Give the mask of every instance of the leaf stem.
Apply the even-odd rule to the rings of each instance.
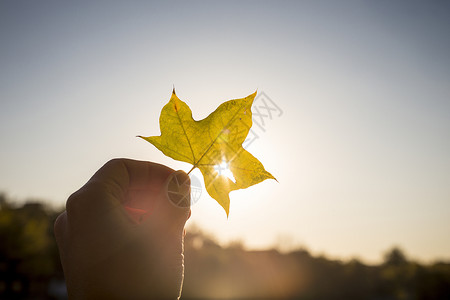
[[[196,166],[194,165],[187,174],[188,175],[194,170]]]

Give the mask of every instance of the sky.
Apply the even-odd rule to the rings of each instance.
[[[204,189],[193,205],[188,228],[198,227],[214,236],[222,244],[241,242],[251,250],[277,246],[286,250],[303,247],[315,254],[340,259],[357,258],[369,263],[381,262],[383,253],[394,246],[401,247],[410,258],[426,262],[450,259],[450,34],[450,4],[445,1],[232,1],[223,2],[205,1],[156,2],[146,1],[1,1],[0,7],[0,190],[15,200],[39,199],[61,208],[69,195],[83,185],[98,168],[111,158],[122,157],[157,162],[175,169],[190,170],[190,165],[169,158],[135,135],[159,135],[159,114],[175,86],[178,96],[190,106],[197,121],[205,117],[224,101],[247,96],[257,90],[259,96],[253,105],[260,115],[252,129],[255,138],[246,147],[279,181],[268,180],[247,189],[231,192],[230,218]],[[192,175],[201,181],[201,174],[195,170]]]

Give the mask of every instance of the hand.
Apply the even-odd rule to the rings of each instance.
[[[153,163],[123,159],[114,159],[103,165],[82,188],[70,196],[66,204],[66,211],[59,216],[55,223],[55,233],[70,299],[179,299],[184,273],[183,241],[185,223],[190,215],[190,178],[182,171],[177,172],[165,166]]]

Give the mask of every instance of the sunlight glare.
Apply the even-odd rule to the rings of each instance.
[[[236,181],[233,174],[229,168],[229,164],[227,163],[223,160],[220,164],[214,166],[214,168],[217,172],[219,176],[224,176],[228,178],[235,183],[236,183]]]

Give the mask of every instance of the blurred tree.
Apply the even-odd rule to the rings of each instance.
[[[384,264],[392,266],[399,266],[404,265],[408,263],[406,256],[400,248],[396,247],[393,248],[384,255]]]
[[[14,205],[10,202],[3,193],[0,198],[0,294],[8,298],[21,297],[27,294],[46,295],[47,289],[47,284],[51,277],[62,275],[60,264],[55,241],[53,237],[53,221],[58,213],[46,208],[42,203],[36,202],[28,202],[21,206]]]

